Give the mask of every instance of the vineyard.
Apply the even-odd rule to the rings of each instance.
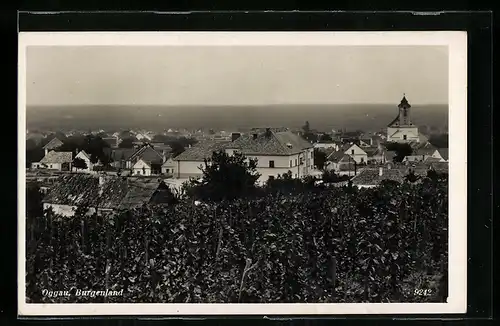
[[[28,302],[57,302],[230,303],[333,303],[356,302],[439,302],[446,299],[447,288],[448,198],[447,181],[426,179],[419,183],[384,183],[381,187],[368,189],[341,187],[314,189],[294,194],[273,193],[250,200],[239,199],[212,204],[195,205],[192,201],[184,200],[167,207],[149,207],[102,216],[83,217],[78,211],[74,217],[60,218],[49,211],[42,217],[27,219],[26,273]],[[44,289],[60,290],[67,289],[123,290],[123,297],[76,297],[52,298],[41,295]],[[423,291],[431,295],[419,296],[415,291]]]

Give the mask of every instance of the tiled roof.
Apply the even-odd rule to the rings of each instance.
[[[50,163],[60,163],[60,164],[64,163],[68,163],[72,162],[72,152],[56,152],[52,150],[45,155],[40,162],[45,164]]]
[[[404,181],[404,175],[400,169],[392,169],[382,168],[383,170],[382,176],[379,175],[379,169],[375,169],[367,168],[362,171],[352,179],[353,186],[354,185],[375,186],[380,184],[382,180],[392,180],[400,182]]]
[[[233,142],[228,145],[227,148],[237,149],[245,155],[289,155],[299,153],[308,148],[313,148],[312,144],[308,142],[300,136],[288,131],[274,131],[270,128],[269,133],[267,131],[256,134],[257,138],[254,138],[253,134],[245,135],[241,136]]]
[[[339,150],[337,151],[333,151],[327,158],[328,161],[334,162],[336,163],[340,161],[344,155],[346,155],[343,150]]]
[[[135,206],[139,206],[149,201],[159,185],[156,180],[152,180],[148,183],[126,178],[107,176],[103,185],[99,185],[99,177],[80,174],[73,174],[61,177],[55,185],[51,189],[42,202],[53,204],[68,205],[72,206],[87,205],[94,207],[111,209],[126,208],[131,208]]]
[[[42,148],[50,150],[52,149],[55,149],[63,145],[63,142],[57,138],[54,138]]]
[[[430,156],[426,158],[424,162],[426,163],[439,162],[440,160],[441,159],[434,157]]]
[[[175,161],[202,161],[206,158],[211,157],[212,153],[221,150],[225,149],[229,142],[222,142],[204,141],[198,143],[191,147],[186,149],[184,152],[172,159]]]
[[[368,157],[372,157],[376,155],[380,155],[381,153],[378,147],[364,147],[363,150],[367,153]]]
[[[150,163],[157,163],[161,164],[163,162],[163,158],[162,154],[159,153],[150,146],[146,144],[146,146],[139,148],[130,158],[130,160],[137,160],[141,159],[145,162]]]

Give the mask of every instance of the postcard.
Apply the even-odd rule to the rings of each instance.
[[[467,34],[463,32],[426,32],[28,32],[19,34],[18,183],[18,261],[19,316],[159,315],[182,316],[197,315],[315,315],[461,313],[466,312],[467,210],[466,181],[467,127]]]

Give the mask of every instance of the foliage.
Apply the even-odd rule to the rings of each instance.
[[[73,160],[73,167],[77,168],[78,169],[87,169],[88,167],[85,161],[82,159],[78,157]]]
[[[188,196],[205,201],[213,201],[230,200],[247,196],[256,191],[256,182],[260,176],[256,171],[257,161],[252,159],[248,159],[240,153],[236,153],[233,155],[229,155],[223,151],[217,151],[213,153],[211,158],[205,159],[202,171],[202,181],[192,181],[188,191]]]
[[[314,164],[319,170],[323,170],[324,169],[327,158],[327,154],[323,151],[320,150],[316,148],[314,150]]]
[[[305,178],[301,179],[297,178],[293,178],[292,171],[287,171],[289,172],[277,176],[277,178],[269,178],[264,187],[263,192],[261,195],[265,196],[269,193],[297,194],[302,192],[307,191],[315,190],[314,183],[309,180]]]
[[[440,301],[447,289],[441,290],[446,275],[448,204],[447,182],[426,180],[418,184],[386,184],[379,188],[348,191],[348,187],[296,193],[270,192],[265,196],[251,200],[241,199],[210,204],[194,205],[188,200],[166,207],[144,207],[107,216],[84,216],[82,209],[73,217],[60,218],[48,210],[42,218],[28,218],[27,224],[31,237],[27,244],[27,296],[29,302],[106,302],[210,303],[335,302],[391,302]],[[41,289],[81,288],[124,290],[122,297],[85,297],[49,298],[41,295]],[[413,292],[417,285],[434,291],[430,297],[416,297]]]
[[[323,182],[328,183],[334,183],[346,181],[350,180],[351,177],[347,175],[340,175],[336,173],[332,170],[328,171],[324,171],[322,175],[322,178]]]
[[[405,180],[408,182],[412,183],[417,182],[420,178],[419,176],[415,174],[415,172],[411,169],[405,177]]]
[[[413,151],[412,147],[408,144],[404,143],[397,143],[391,142],[393,143],[387,143],[386,146],[387,150],[396,152],[396,154],[394,158],[394,162],[402,162],[404,158],[404,157],[412,155]]]
[[[449,139],[448,134],[434,134],[429,137],[429,142],[433,145],[438,148],[448,148],[449,144]]]
[[[121,148],[127,148],[129,149],[134,148],[134,139],[130,137],[128,137],[128,138],[121,139],[123,140],[119,143],[118,147]]]
[[[331,136],[332,135],[326,134],[322,134],[319,139],[320,142],[328,142],[333,140]]]

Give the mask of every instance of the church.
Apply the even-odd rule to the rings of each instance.
[[[419,131],[417,126],[413,124],[411,114],[411,106],[404,95],[401,102],[398,106],[398,114],[396,118],[388,125],[387,130],[387,141],[392,142],[405,143],[420,142]]]

